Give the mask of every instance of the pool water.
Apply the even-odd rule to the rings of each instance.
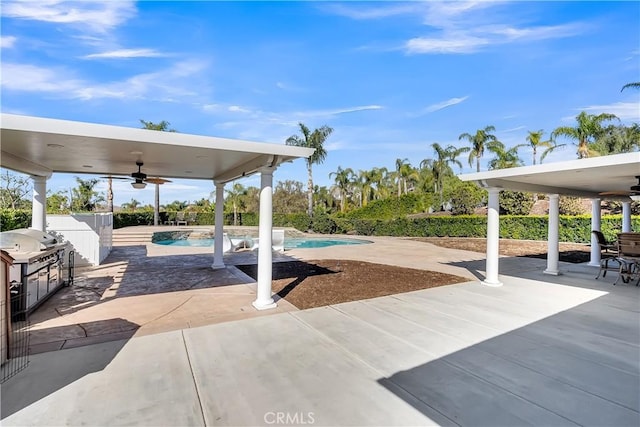
[[[371,243],[371,241],[358,239],[340,238],[334,238],[330,239],[324,238],[286,238],[284,244],[285,249],[306,248],[320,248],[339,245],[354,245]],[[181,239],[177,240],[164,240],[155,242],[156,244],[172,246],[189,247],[213,247],[214,239]]]

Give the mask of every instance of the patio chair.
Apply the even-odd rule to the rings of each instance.
[[[607,242],[604,234],[600,231],[596,230],[592,230],[592,234],[596,237],[597,241],[600,251],[600,269],[596,278],[597,279],[599,278],[601,273],[603,278],[606,277],[607,270],[619,270],[619,264],[616,268],[609,268],[609,262],[612,261],[619,263],[617,245],[614,243]]]
[[[628,232],[618,234],[617,246],[618,252],[618,260],[620,264],[619,269],[619,275],[614,285],[616,285],[621,278],[624,283],[628,283],[636,279],[636,286],[640,285],[640,233]]]
[[[197,212],[189,212],[186,219],[187,225],[192,224],[197,224]]]
[[[278,251],[280,252],[284,252],[285,229],[272,229],[272,250]],[[259,248],[259,239],[253,239],[253,246],[251,246],[251,250],[255,250]]]
[[[188,223],[186,219],[185,218],[185,212],[177,212],[176,217],[176,225],[180,226],[181,225],[188,225]]]

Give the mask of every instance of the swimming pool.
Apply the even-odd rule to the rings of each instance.
[[[321,238],[305,237],[303,238],[286,238],[284,244],[285,249],[295,249],[318,248],[341,245],[355,245],[372,243],[371,241],[359,239],[347,238]],[[214,239],[208,238],[203,238],[201,239],[171,239],[157,241],[153,242],[160,245],[186,247],[213,247]]]

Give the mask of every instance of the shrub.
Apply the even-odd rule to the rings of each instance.
[[[279,227],[292,227],[304,232],[308,231],[311,227],[312,222],[310,217],[305,213],[297,213],[293,214],[274,214],[273,219],[273,225]]]
[[[17,229],[22,228],[27,228],[31,226],[31,219],[32,215],[31,211],[22,210],[6,209],[0,209],[0,231],[5,231]]]
[[[486,190],[482,189],[475,184],[470,182],[461,182],[452,189],[450,194],[451,212],[455,215],[468,215],[473,214],[475,210],[481,203],[486,196]]]
[[[337,228],[335,223],[332,218],[325,214],[316,214],[313,218],[311,222],[311,229],[315,232],[325,234],[330,234],[335,233]]]
[[[386,199],[371,201],[367,206],[349,212],[343,216],[352,219],[391,219],[405,216],[409,214],[424,212],[426,210],[425,207],[431,205],[431,194],[424,194],[411,193],[400,196],[400,198],[392,197]]]
[[[581,198],[568,196],[559,196],[559,213],[562,215],[582,215],[587,213],[583,204]]]
[[[533,196],[531,193],[521,192],[518,191],[502,190],[499,197],[500,214],[513,215],[528,215],[534,203]]]

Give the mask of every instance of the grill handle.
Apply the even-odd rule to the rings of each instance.
[[[66,286],[72,286],[74,283],[74,269],[75,251],[71,250],[69,251],[68,260],[68,265],[67,263],[68,271],[68,280],[66,284]]]

